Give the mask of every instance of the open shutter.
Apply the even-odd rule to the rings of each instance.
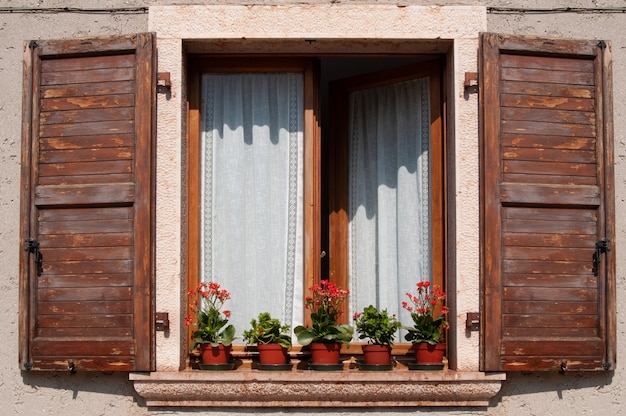
[[[483,140],[482,144],[483,268],[482,326],[483,334],[482,369],[486,371],[535,370],[593,370],[613,368],[615,360],[615,257],[611,249],[614,239],[614,209],[610,53],[605,42],[543,39],[491,34],[482,34],[481,41],[480,95]]]
[[[22,161],[20,296],[20,364],[23,369],[56,370],[148,371],[152,369],[152,237],[153,119],[156,85],[154,67],[154,41],[152,33],[135,35],[59,41],[33,41],[25,47]]]

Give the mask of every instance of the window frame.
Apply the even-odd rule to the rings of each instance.
[[[200,274],[200,241],[201,237],[200,216],[201,165],[200,161],[201,133],[200,95],[202,74],[207,72],[230,73],[298,72],[304,75],[304,126],[303,137],[304,153],[303,228],[310,231],[304,233],[303,249],[304,287],[310,287],[320,272],[320,262],[315,260],[320,258],[320,181],[315,179],[320,173],[320,136],[319,125],[316,121],[318,112],[315,96],[316,82],[314,61],[309,58],[293,58],[283,57],[269,58],[252,56],[244,58],[240,55],[215,57],[193,56],[189,59],[188,127],[187,164],[187,277],[187,290],[193,290],[197,285]]]
[[[446,265],[445,232],[446,226],[445,197],[447,193],[445,180],[446,176],[443,104],[445,97],[441,82],[443,66],[439,57],[428,57],[425,61],[397,68],[369,73],[335,83],[337,90],[330,102],[331,129],[328,140],[330,148],[327,155],[330,164],[329,173],[333,180],[328,182],[329,194],[329,236],[336,236],[329,243],[329,278],[344,287],[349,287],[348,266],[348,237],[349,171],[348,166],[349,148],[347,126],[348,95],[353,91],[401,82],[411,79],[427,77],[430,79],[430,144],[429,155],[431,217],[431,281],[447,290]],[[344,316],[347,316],[347,304],[344,304]],[[429,276],[416,277],[416,282]],[[405,288],[408,292],[414,288]]]
[[[331,201],[339,199],[333,195],[347,190],[347,185],[339,187],[324,183],[323,164],[325,142],[337,141],[337,133],[330,133],[326,139],[322,138],[320,126],[319,79],[319,63],[316,59],[325,55],[297,57],[279,55],[275,56],[239,54],[213,55],[200,54],[188,56],[187,64],[188,106],[187,111],[188,121],[186,159],[187,196],[186,213],[187,290],[195,290],[200,274],[200,246],[201,230],[200,223],[201,115],[200,102],[202,74],[207,72],[226,73],[302,72],[304,76],[304,213],[304,217],[303,300],[309,287],[315,284],[324,271],[321,259],[325,256],[323,237],[326,217],[333,217],[323,206],[323,193],[327,192]],[[446,203],[447,199],[446,174],[445,97],[444,79],[445,67],[443,55],[419,55],[407,53],[403,56],[424,58],[425,62],[366,74],[365,78],[378,78],[384,75],[383,83],[399,82],[405,79],[426,76],[432,77],[431,88],[431,161],[436,157],[439,162],[436,175],[431,178],[431,221],[433,237],[437,234],[437,243],[431,241],[433,262],[432,275],[438,277],[433,281],[446,289]],[[394,350],[395,355],[410,355],[412,345],[399,339]],[[348,287],[347,266],[345,262],[346,271],[341,278],[335,273],[328,276],[342,287]],[[250,349],[242,345],[233,345],[233,351],[245,357]],[[347,227],[340,248],[343,256],[347,255]],[[349,323],[348,302],[344,302],[342,322]],[[305,310],[304,325],[311,325],[310,312]],[[190,329],[186,328],[184,346],[189,347]],[[301,351],[301,347],[294,343],[291,354],[298,355]],[[352,57],[372,57],[362,53],[346,55]],[[361,355],[361,351],[354,349],[349,354]],[[370,85],[380,82],[371,79]],[[347,172],[346,168],[344,178],[347,183]],[[328,185],[328,191],[323,191],[323,187]],[[183,305],[185,311],[187,306],[185,300]],[[382,60],[385,56],[375,55]],[[328,103],[331,107],[337,103]],[[337,165],[336,159],[331,165]],[[431,173],[436,170],[431,166]],[[343,199],[347,202],[347,194]]]

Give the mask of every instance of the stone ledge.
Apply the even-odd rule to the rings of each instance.
[[[266,372],[249,369],[239,369],[234,371],[214,372],[192,370],[176,372],[131,373],[130,377],[138,394],[144,399],[147,406],[196,406],[229,407],[399,407],[426,406],[488,406],[490,401],[500,390],[502,381],[506,378],[504,373],[489,374],[480,372],[427,371],[396,370],[389,372],[368,372],[353,370],[330,372],[299,370],[280,372]]]

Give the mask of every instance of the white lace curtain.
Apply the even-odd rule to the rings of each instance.
[[[202,85],[202,215],[201,280],[218,282],[233,294],[228,306],[239,337],[259,311],[267,311],[294,327],[303,320],[303,248],[303,182],[303,82],[301,74],[259,74],[204,74]],[[350,180],[349,273],[352,313],[371,304],[397,314],[409,325],[410,319],[399,306],[407,291],[412,291],[416,281],[430,278],[429,130],[428,79],[420,79],[356,92],[351,95],[350,122]]]
[[[249,73],[245,74],[204,74],[202,81],[202,213],[201,281],[217,281],[232,294],[227,307],[233,312],[230,322],[235,325],[240,343],[242,332],[247,329],[252,318],[265,311],[291,325],[302,323],[302,253],[303,211],[302,207],[303,109],[303,78],[301,74],[274,73],[270,74]]]
[[[355,92],[350,96],[350,172],[349,277],[351,293],[351,312],[358,311],[371,304],[397,314],[405,325],[411,325],[410,316],[400,307],[407,291],[413,291],[418,280],[430,280],[431,260],[430,251],[429,152],[430,124],[429,119],[429,81],[424,78]]]

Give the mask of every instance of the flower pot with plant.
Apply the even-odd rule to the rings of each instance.
[[[356,312],[353,317],[355,321],[357,333],[359,333],[359,339],[368,339],[368,344],[362,346],[364,363],[368,365],[387,365],[391,364],[391,351],[393,347],[396,334],[401,325],[397,320],[395,314],[390,316],[386,309],[380,310],[371,305],[360,312]]]
[[[230,351],[232,342],[235,337],[235,327],[227,322],[230,317],[230,310],[221,310],[226,300],[230,299],[230,293],[215,282],[202,282],[197,285],[196,290],[188,290],[188,306],[190,310],[186,317],[185,325],[197,328],[191,334],[192,343],[191,351],[198,347],[202,355],[202,364],[228,364],[230,357]],[[195,315],[195,323],[192,316]]]
[[[311,311],[312,326],[308,328],[301,325],[293,329],[299,343],[304,346],[311,345],[312,360],[313,364],[328,365],[335,365],[339,364],[341,345],[349,346],[354,330],[349,324],[337,324],[341,311],[341,305],[350,291],[338,287],[335,283],[323,279],[319,283],[309,288],[313,295],[305,297],[305,308]]]
[[[287,363],[287,353],[292,344],[291,337],[289,333],[290,329],[289,325],[282,325],[279,319],[271,317],[270,313],[263,312],[259,314],[257,319],[252,319],[250,323],[251,328],[243,332],[243,339],[250,345],[257,345],[259,353],[259,363],[266,365],[279,365]]]
[[[402,301],[402,307],[410,312],[413,322],[413,327],[404,327],[408,332],[405,336],[406,340],[414,344],[415,359],[418,364],[433,365],[438,365],[442,363],[446,345],[442,341],[445,330],[449,328],[449,324],[446,320],[448,309],[443,303],[447,295],[441,289],[439,285],[431,285],[429,281],[421,281],[416,284],[417,293],[413,294],[409,292],[405,293],[411,302]]]

